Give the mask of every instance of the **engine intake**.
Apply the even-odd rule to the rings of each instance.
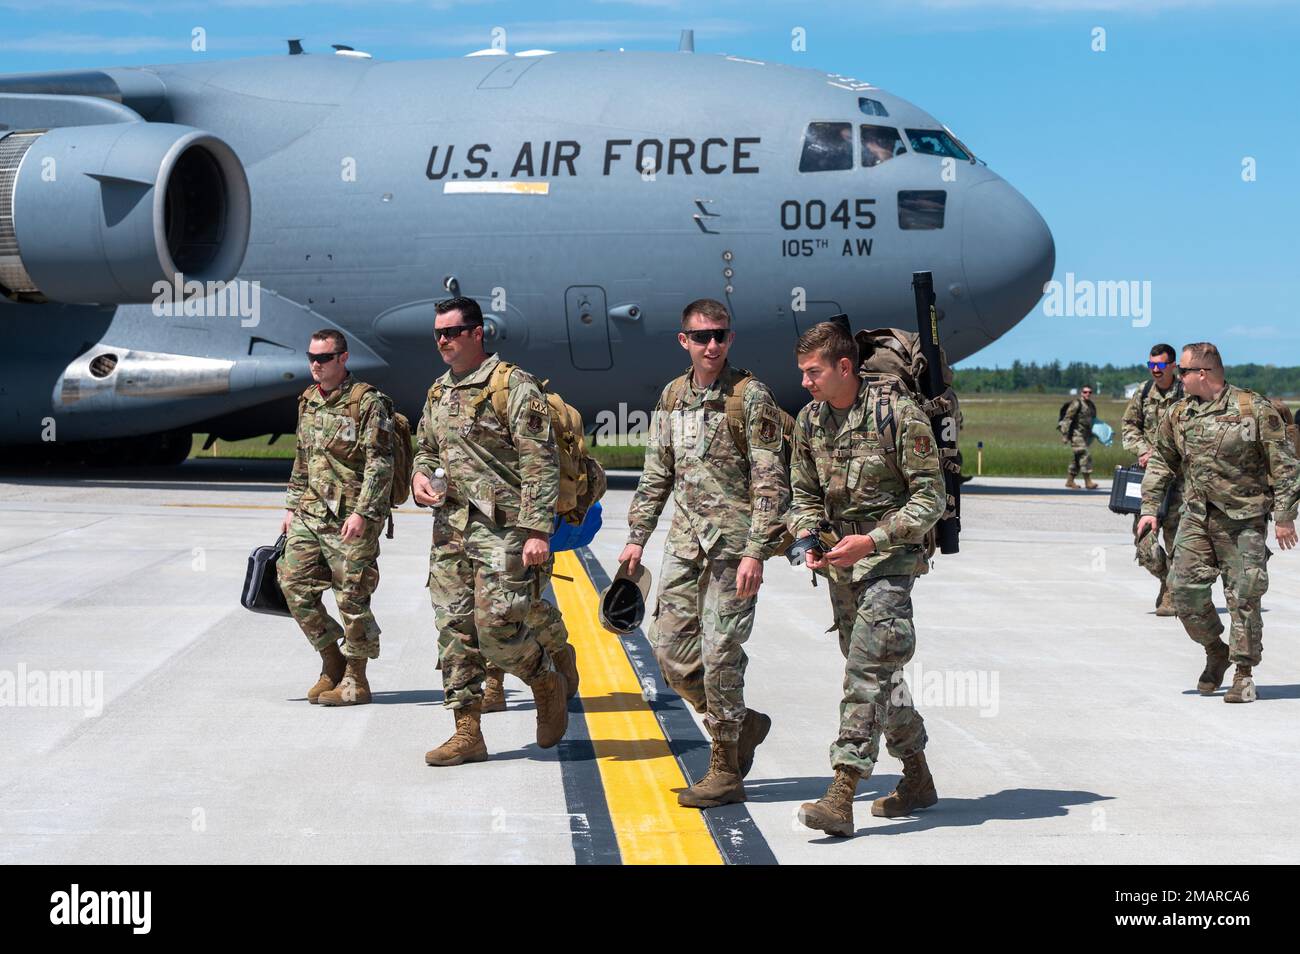
[[[0,138],[0,285],[8,298],[86,304],[143,304],[155,300],[154,283],[181,281],[228,282],[236,276],[246,252],[251,218],[250,192],[242,164],[230,146],[211,134],[188,126],[142,122],[11,132]]]

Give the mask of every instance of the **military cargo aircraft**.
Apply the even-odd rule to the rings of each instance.
[[[1054,268],[1054,240],[1039,213],[937,119],[895,95],[851,77],[726,55],[695,54],[686,39],[678,52],[508,52],[496,49],[437,61],[383,62],[346,47],[315,54],[293,40],[283,56],[0,77],[0,314],[7,345],[0,359],[0,442],[11,460],[54,445],[89,448],[118,461],[163,463],[183,460],[195,432],[229,440],[294,431],[296,395],[311,381],[304,354],[312,331],[337,326],[350,338],[350,369],[385,390],[413,418],[441,365],[431,335],[434,302],[456,291],[482,302],[494,348],[548,380],[595,425],[597,415],[645,410],[686,360],[674,339],[683,305],[710,296],[729,304],[737,333],[734,359],[766,380],[791,411],[805,402],[791,354],[801,330],[842,311],[859,327],[915,327],[911,272],[933,271],[947,354],[958,361],[1005,333],[1034,306]]]

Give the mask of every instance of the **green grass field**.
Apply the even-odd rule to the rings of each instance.
[[[1071,458],[1070,448],[1062,442],[1056,427],[1060,406],[1069,399],[1066,395],[980,395],[960,399],[964,425],[960,438],[965,474],[975,474],[977,469],[978,442],[983,441],[983,475],[998,476],[1063,476]],[[1117,465],[1133,463],[1133,456],[1124,451],[1120,442],[1121,420],[1127,401],[1101,398],[1095,401],[1099,419],[1110,425],[1114,432],[1111,447],[1106,447],[1095,441],[1091,446],[1095,478],[1108,480]]]
[[[1071,455],[1068,448],[1061,440],[1055,426],[1060,406],[1069,398],[1064,395],[1027,395],[993,396],[978,395],[962,399],[964,425],[960,439],[966,473],[976,474],[978,453],[977,442],[984,441],[982,474],[995,476],[1063,476]],[[268,436],[235,442],[217,441],[209,450],[201,451],[207,435],[199,434],[195,436],[191,458],[293,458],[295,441],[291,434],[268,446]],[[1111,448],[1095,442],[1092,447],[1095,474],[1100,479],[1108,479],[1116,465],[1132,463],[1132,457],[1120,447],[1120,421],[1126,401],[1103,399],[1097,400],[1099,418],[1111,425],[1115,433]],[[645,451],[640,447],[596,446],[592,454],[607,468],[640,468]]]

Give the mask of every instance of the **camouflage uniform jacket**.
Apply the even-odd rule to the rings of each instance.
[[[310,389],[302,401],[297,430],[297,447],[286,498],[286,508],[326,519],[342,520],[354,512],[373,522],[388,518],[393,464],[392,442],[393,426],[388,403],[379,391],[371,389],[362,396],[359,407],[359,424],[348,413],[349,392],[357,380],[349,373],[338,389],[323,396],[318,386]]]
[[[1122,416],[1122,446],[1137,457],[1155,450],[1160,424],[1168,413],[1185,394],[1175,381],[1163,394],[1154,382],[1148,390],[1146,383],[1140,387],[1129,402]],[[1142,395],[1147,392],[1145,400]]]
[[[845,535],[844,521],[854,522],[875,541],[876,550],[853,566],[852,580],[891,575],[912,575],[924,570],[925,559],[921,545],[927,533],[944,514],[946,493],[931,424],[912,397],[895,391],[893,406],[896,417],[896,460],[904,482],[883,453],[874,410],[881,391],[864,381],[844,424],[837,432],[827,403],[815,400],[804,407],[796,419],[791,467],[792,507],[786,522],[796,538],[825,518],[833,523],[840,535]]]
[[[645,546],[671,493],[676,508],[667,543],[669,551],[687,560],[702,552],[717,560],[750,557],[761,561],[773,556],[785,530],[781,518],[789,503],[789,487],[783,450],[784,438],[778,406],[767,386],[753,378],[745,388],[743,408],[748,445],[747,457],[736,444],[726,414],[726,396],[743,375],[728,363],[712,386],[702,393],[689,384],[675,408],[664,408],[670,388],[666,385],[652,420],[642,476],[628,514],[629,543]]]
[[[1237,521],[1272,512],[1276,522],[1295,521],[1300,493],[1300,468],[1280,416],[1264,397],[1228,384],[1216,398],[1209,401],[1188,397],[1176,403],[1160,424],[1155,453],[1150,459],[1143,482],[1142,515],[1157,514],[1160,499],[1180,466],[1183,470],[1185,499],[1211,504]],[[1241,394],[1252,393],[1253,416],[1243,420]]]
[[[494,354],[458,382],[448,370],[431,388],[417,428],[417,447],[412,470],[431,478],[438,466],[446,470],[449,485],[446,503],[435,516],[461,533],[467,528],[471,507],[498,528],[515,527],[549,534],[553,528],[559,484],[558,452],[552,436],[548,406],[533,376],[517,368],[510,376],[507,422],[500,421],[489,397],[472,403],[482,395],[500,358]]]
[[[1073,438],[1075,434],[1081,435],[1086,441],[1091,442],[1093,424],[1096,418],[1096,408],[1094,402],[1077,397],[1071,400],[1059,425],[1063,435],[1067,442]]]

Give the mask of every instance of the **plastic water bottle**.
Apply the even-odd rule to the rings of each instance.
[[[439,498],[437,503],[432,506],[440,507],[445,503],[446,495],[448,488],[448,483],[445,469],[440,467],[435,469],[433,477],[431,481],[431,491],[435,496]]]

